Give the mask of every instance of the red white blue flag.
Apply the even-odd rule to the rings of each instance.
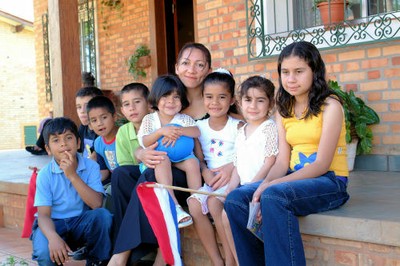
[[[176,209],[175,204],[168,192],[166,188],[151,187],[145,186],[148,184],[157,184],[153,182],[145,182],[138,185],[137,190],[138,196],[158,242],[161,251],[166,264],[172,265],[181,266],[182,262],[180,254],[181,247],[180,242],[180,236],[178,227]]]

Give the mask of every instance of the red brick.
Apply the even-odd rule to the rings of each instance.
[[[394,68],[390,69],[386,69],[384,72],[385,77],[389,78],[393,77],[397,77],[400,76],[400,69],[398,68]]]
[[[389,130],[393,133],[400,133],[400,124],[395,124],[391,126],[391,130]]]
[[[383,91],[387,90],[388,86],[388,81],[384,80],[386,81],[377,81],[364,83],[360,85],[360,91],[368,91],[379,90],[383,90]]]
[[[342,53],[339,53],[338,58],[339,62],[346,61],[361,59],[365,58],[365,51],[363,50],[355,50],[351,51]]]
[[[380,92],[369,92],[367,95],[368,102],[369,101],[378,101],[382,99],[382,93]]]
[[[393,57],[392,60],[392,64],[395,65],[400,65],[400,57]]]
[[[361,63],[361,67],[364,69],[375,68],[379,68],[388,66],[388,59],[386,58],[379,58],[375,59],[363,60]]]
[[[358,265],[358,261],[357,254],[353,252],[347,251],[335,251],[334,254],[335,259],[335,263],[337,263],[337,265],[341,265],[356,266]]]
[[[368,75],[367,73],[368,79],[372,80],[370,79],[379,79],[381,77],[380,72],[379,70],[376,70],[372,71],[368,71]]]

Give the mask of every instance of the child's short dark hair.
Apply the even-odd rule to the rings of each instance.
[[[77,94],[76,92],[76,97],[83,97],[90,96],[94,97],[97,96],[104,95],[102,91],[98,88],[93,86],[88,86],[90,87],[84,87],[78,90]]]
[[[137,82],[133,83],[130,83],[124,86],[120,92],[119,94],[120,98],[120,100],[122,95],[131,91],[137,91],[141,92],[142,96],[147,100],[149,94],[149,90],[147,86],[142,83],[138,83]]]
[[[186,94],[186,89],[184,85],[179,78],[173,75],[162,75],[157,78],[154,83],[149,95],[148,100],[149,103],[154,110],[158,110],[157,106],[159,101],[163,96],[167,96],[171,94],[176,91],[180,98],[182,107],[181,111],[189,106]]]
[[[69,130],[76,137],[76,138],[78,142],[79,136],[78,129],[76,124],[70,119],[66,117],[56,117],[58,118],[51,119],[45,126],[43,130],[43,137],[46,145],[50,144],[49,143],[49,139],[51,135],[55,135],[62,134]]]
[[[89,113],[92,109],[99,108],[103,108],[107,110],[110,113],[114,115],[116,111],[113,103],[108,97],[100,95],[101,96],[96,96],[94,97],[88,102],[87,107],[87,111],[88,115]]]

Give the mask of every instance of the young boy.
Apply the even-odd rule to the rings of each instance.
[[[87,113],[87,104],[92,98],[96,96],[103,95],[102,91],[96,87],[83,87],[77,92],[76,97],[76,107],[78,116],[80,120],[81,124],[78,131],[81,140],[81,144],[79,150],[83,155],[83,157],[88,158],[93,151],[93,147],[94,141],[97,136],[93,130],[89,128],[89,121]],[[94,157],[90,157],[94,159]]]
[[[131,237],[124,237],[127,235],[125,229],[120,231],[121,225],[131,198],[131,195],[141,174],[139,168],[137,156],[140,157],[140,152],[144,150],[140,146],[136,135],[140,127],[143,117],[151,111],[147,101],[149,90],[143,83],[131,83],[124,86],[120,92],[119,96],[121,105],[121,112],[129,122],[119,128],[116,138],[116,145],[117,159],[119,166],[114,170],[111,187],[112,191],[112,197],[114,220],[115,244],[117,253],[120,252],[121,247],[126,250],[126,246],[132,241]],[[113,256],[110,261],[110,265],[126,265],[131,251],[127,251],[118,256]],[[141,214],[129,212],[128,215],[137,216]],[[131,227],[130,223],[126,227]],[[130,221],[129,217],[127,220]]]
[[[115,140],[118,129],[115,123],[116,121],[116,114],[113,102],[105,96],[96,96],[89,101],[87,105],[87,111],[89,119],[89,125],[98,136],[94,142],[94,150],[97,156],[97,161],[100,167],[102,178],[102,183],[105,185],[111,182],[111,174],[118,165],[116,157],[116,151]]]
[[[151,111],[147,101],[147,99],[149,92],[148,88],[142,83],[131,83],[124,86],[120,93],[121,109],[122,114],[124,115],[129,122],[122,126],[120,128],[117,134],[116,142],[117,148],[117,161],[120,166],[129,165],[139,165],[134,153],[140,147],[136,135],[140,127],[143,117]]]
[[[37,178],[35,200],[34,204],[38,209],[31,238],[33,247],[33,259],[38,261],[39,265],[59,265],[68,260],[68,253],[85,243],[87,250],[87,265],[103,265],[109,258],[112,246],[110,236],[112,221],[112,215],[105,209],[101,207],[104,190],[101,181],[101,176],[98,164],[91,160],[83,157],[77,153],[80,142],[77,127],[71,119],[60,117],[52,120],[48,123],[43,132],[46,150],[48,154],[53,156],[52,161],[40,171]]]

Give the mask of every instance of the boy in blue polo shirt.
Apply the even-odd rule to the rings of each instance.
[[[34,224],[31,238],[33,246],[33,259],[38,261],[39,265],[59,265],[68,261],[68,253],[84,244],[87,248],[87,265],[105,265],[110,256],[112,245],[110,235],[112,223],[112,215],[105,209],[101,208],[104,190],[101,181],[101,176],[98,164],[91,160],[83,157],[77,153],[80,142],[77,127],[71,119],[60,117],[49,122],[43,132],[46,151],[54,158],[39,173],[37,179],[35,200],[34,204],[38,209],[37,218]]]

